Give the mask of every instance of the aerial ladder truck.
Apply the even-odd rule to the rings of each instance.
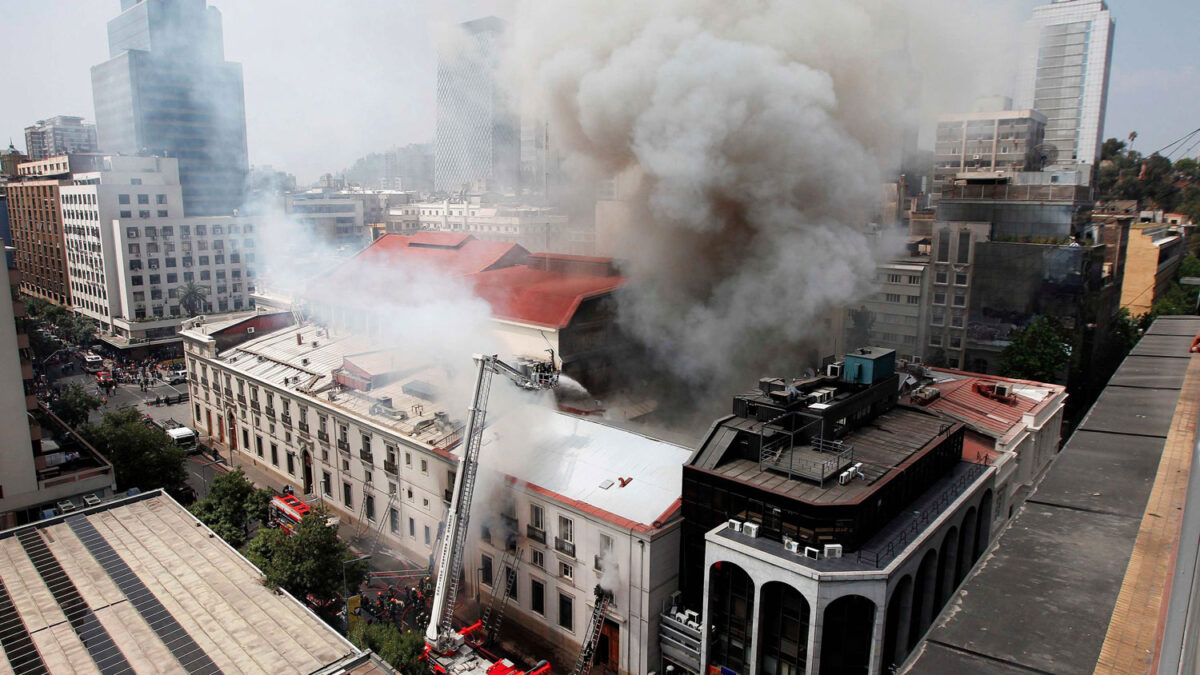
[[[426,655],[431,671],[445,675],[545,675],[551,669],[544,660],[527,673],[507,661],[494,659],[474,648],[468,641],[473,634],[484,630],[481,621],[458,631],[453,628],[454,609],[462,576],[463,558],[468,532],[470,510],[477,473],[492,377],[496,373],[504,375],[522,389],[533,391],[551,388],[557,383],[558,374],[552,352],[549,363],[534,363],[524,370],[509,365],[494,355],[474,355],[478,370],[464,436],[466,444],[456,477],[452,498],[443,533],[435,590],[426,637]]]

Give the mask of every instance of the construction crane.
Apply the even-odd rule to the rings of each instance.
[[[495,355],[474,355],[478,369],[465,435],[466,444],[456,477],[450,508],[446,518],[429,626],[426,632],[426,656],[433,672],[455,674],[493,672],[487,667],[498,665],[486,662],[466,644],[466,637],[483,628],[480,621],[458,632],[453,627],[453,614],[462,574],[463,557],[468,531],[470,510],[478,467],[492,376],[497,373],[504,375],[522,389],[541,390],[553,387],[559,379],[552,350],[549,363],[534,363],[524,370],[506,364]],[[530,672],[539,675],[548,672],[549,668],[544,662]],[[509,672],[521,673],[510,664],[504,663]]]

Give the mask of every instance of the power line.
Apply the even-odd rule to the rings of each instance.
[[[1200,133],[1200,127],[1179,138],[1151,154],[1161,154],[1173,146],[1186,142],[1193,136]]]

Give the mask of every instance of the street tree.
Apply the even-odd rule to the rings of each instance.
[[[324,603],[339,597],[343,591],[343,565],[347,589],[356,589],[367,573],[366,561],[350,562],[354,557],[347,545],[338,538],[336,529],[326,524],[326,514],[320,509],[315,509],[304,518],[290,535],[285,530],[262,528],[246,547],[246,556],[265,573],[264,584],[274,588],[283,588],[299,599],[309,598],[318,603]]]
[[[63,422],[73,429],[77,429],[88,422],[91,412],[99,409],[102,403],[101,399],[91,394],[79,383],[71,383],[61,390],[56,400],[51,403],[50,408]]]
[[[249,535],[250,526],[255,522],[266,522],[268,505],[272,495],[270,490],[256,488],[246,477],[241,468],[219,475],[210,484],[205,498],[192,505],[190,510],[203,522],[231,545],[238,548],[244,545]]]
[[[420,661],[424,650],[424,637],[416,631],[401,631],[392,624],[359,622],[349,635],[350,642],[363,649],[369,649],[402,673],[421,673],[426,665]]]
[[[207,286],[200,285],[193,281],[188,281],[177,288],[176,292],[181,306],[185,312],[190,317],[195,316],[200,313],[203,309],[209,290]]]
[[[113,464],[118,492],[135,486],[143,491],[178,485],[184,482],[186,475],[184,467],[186,455],[161,429],[147,425],[141,421],[141,415],[134,407],[106,414],[100,424],[85,428],[83,435],[91,444]]]
[[[999,359],[1000,374],[1004,376],[1050,383],[1057,381],[1059,375],[1067,366],[1072,353],[1061,325],[1056,319],[1043,315],[1039,315],[1033,319],[1026,328],[1014,331],[1010,336],[1010,343],[1001,353]]]

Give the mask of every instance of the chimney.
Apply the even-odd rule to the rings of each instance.
[[[297,332],[296,337],[296,341],[297,345],[302,345],[303,343],[302,334],[299,332]]]

